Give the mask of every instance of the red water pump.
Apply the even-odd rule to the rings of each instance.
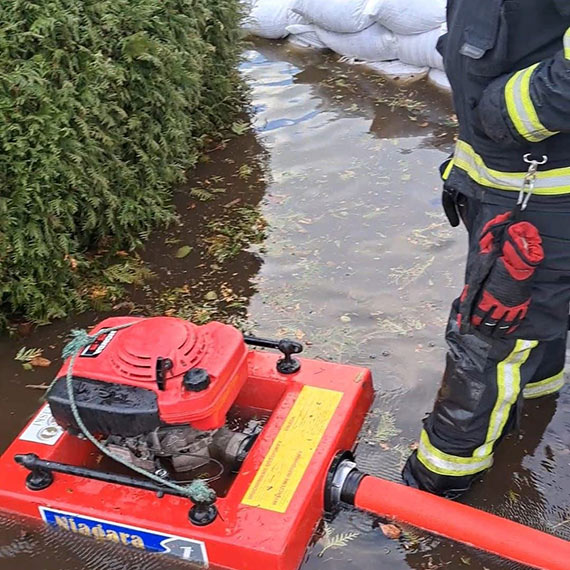
[[[167,317],[149,318],[114,318],[105,320],[90,333],[97,339],[82,351],[74,366],[75,390],[83,417],[105,432],[132,432],[149,431],[162,425],[189,424],[197,430],[208,430],[220,428],[225,424],[227,413],[247,378],[247,349],[242,334],[233,327],[215,322],[199,327],[185,320]],[[67,371],[67,363],[59,373],[59,379],[50,394],[50,405],[58,420],[66,407],[63,377]],[[116,327],[132,322],[129,327],[117,331]],[[98,332],[105,329],[115,329],[99,335]]]
[[[246,337],[232,327],[218,323],[199,326],[171,317],[147,318],[125,317],[105,320],[89,334],[59,372],[44,404],[0,458],[0,510],[38,520],[63,530],[159,553],[177,556],[201,566],[238,570],[297,570],[324,513],[345,504],[434,532],[542,570],[567,570],[570,557],[570,543],[504,519],[405,486],[372,477],[359,471],[352,455],[360,429],[374,397],[371,373],[366,368],[293,357],[303,349],[299,343]],[[201,477],[211,485],[210,492],[190,493],[187,483]],[[250,347],[278,348],[282,355]]]
[[[125,461],[151,471],[170,466],[175,472],[187,472],[206,464],[211,456],[227,459],[225,453],[230,446],[237,455],[233,459],[237,461],[252,439],[251,425],[247,433],[231,431],[224,427],[228,413],[248,377],[248,350],[241,333],[233,327],[215,322],[200,327],[184,320],[166,317],[149,318],[112,318],[103,322],[91,332],[95,340],[83,349],[73,367],[73,394],[81,420],[89,432],[105,438],[106,449]],[[69,392],[65,383],[69,361],[62,368],[47,399],[56,422],[75,434],[81,431],[72,412]]]

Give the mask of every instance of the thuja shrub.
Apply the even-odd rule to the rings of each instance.
[[[0,313],[36,320],[50,319],[84,307],[81,282],[93,269],[92,252],[134,248],[153,228],[172,219],[171,189],[196,161],[203,138],[230,123],[239,106],[241,89],[236,67],[239,55],[239,0],[12,0],[0,3]]]

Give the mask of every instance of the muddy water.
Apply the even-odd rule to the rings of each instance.
[[[337,64],[332,56],[299,51],[284,44],[259,43],[246,50],[242,71],[252,86],[251,131],[206,154],[193,179],[176,193],[180,224],[151,238],[142,254],[157,277],[147,285],[133,290],[132,303],[119,305],[114,312],[178,314],[200,320],[222,317],[262,336],[291,336],[305,342],[307,356],[366,365],[372,369],[378,396],[359,443],[358,456],[362,469],[397,481],[403,461],[416,440],[421,419],[430,408],[440,379],[444,355],[443,329],[451,299],[460,289],[465,240],[462,230],[450,230],[440,211],[437,166],[452,148],[454,129],[448,97],[423,84],[402,89],[362,70]],[[561,395],[526,407],[521,430],[502,445],[494,467],[465,498],[468,503],[565,536],[569,516],[570,462],[570,392]],[[406,528],[400,541],[385,539],[372,517],[345,509],[327,528],[328,536],[317,538],[307,553],[303,569],[482,569],[517,568],[456,545]],[[176,569],[178,563],[102,547],[82,540],[57,538],[33,529],[23,536],[20,528],[5,521],[0,524],[0,570],[120,569]],[[0,343],[4,373],[0,388],[0,449],[6,446],[37,407],[41,392],[27,386],[49,381],[57,365],[29,373],[12,359],[20,346],[44,347],[44,355],[56,361],[66,332],[73,327],[87,327],[105,315],[91,314],[39,329],[27,337],[16,336]],[[222,218],[233,228],[229,245],[250,243],[252,236],[243,229],[254,224],[263,231],[263,220],[250,221],[255,207],[267,224],[265,239],[227,255],[228,241],[213,222]],[[180,260],[175,256],[186,245],[193,250]]]

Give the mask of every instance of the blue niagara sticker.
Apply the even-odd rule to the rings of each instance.
[[[157,532],[96,518],[88,517],[81,515],[44,507],[39,507],[42,519],[50,526],[103,541],[108,541],[157,553],[175,556],[199,565],[206,569],[209,565],[205,543],[200,541]]]

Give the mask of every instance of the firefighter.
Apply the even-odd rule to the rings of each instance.
[[[460,125],[455,152],[442,169],[444,209],[453,227],[462,220],[470,237],[463,294],[453,304],[446,332],[448,351],[442,384],[432,411],[425,420],[418,448],[408,459],[402,475],[407,484],[452,498],[466,491],[477,477],[492,465],[495,448],[507,432],[516,427],[523,399],[554,395],[563,385],[570,293],[570,0],[447,0],[448,32],[438,44],[453,91],[453,101]]]

